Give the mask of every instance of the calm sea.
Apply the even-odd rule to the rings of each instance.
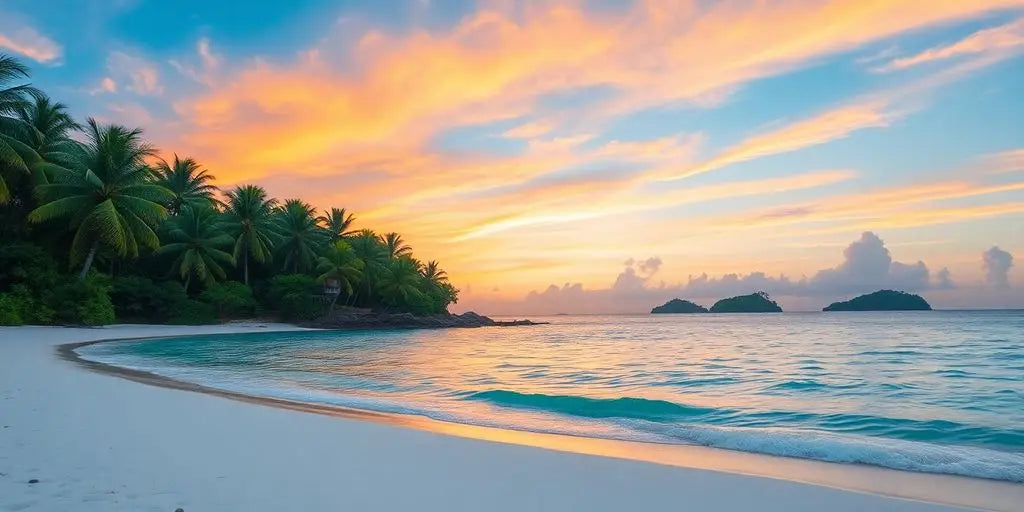
[[[370,332],[319,331],[208,336],[97,344],[79,350],[86,358],[228,390],[269,397],[425,416],[446,421],[524,430],[663,443],[693,444],[769,454],[1024,482],[1024,311],[935,312],[883,313],[804,313],[727,315],[558,316],[545,319],[553,324],[532,327]]]

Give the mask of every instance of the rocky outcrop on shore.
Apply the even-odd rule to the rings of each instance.
[[[302,326],[329,329],[423,329],[446,328],[470,328],[496,326],[521,326],[538,325],[546,323],[527,320],[497,321],[474,312],[468,312],[461,314],[448,314],[417,316],[407,313],[367,312],[339,311],[307,323]]]

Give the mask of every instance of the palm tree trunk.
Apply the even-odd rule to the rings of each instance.
[[[93,262],[96,253],[98,248],[98,240],[93,242],[82,269],[78,277],[80,280],[84,279],[88,272]]]
[[[191,273],[190,271],[186,277],[186,280],[184,284],[184,289],[187,294],[189,288],[191,277]]]
[[[247,287],[249,284],[249,274],[248,257],[248,253],[244,253],[243,261],[244,279],[244,283]]]

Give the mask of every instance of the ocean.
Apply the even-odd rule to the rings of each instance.
[[[867,464],[896,469],[1024,482],[1024,311],[933,311],[903,312],[580,316],[538,318],[552,324],[526,327],[402,331],[306,331],[202,336],[103,343],[78,349],[84,358],[235,392],[311,403],[430,417],[437,420],[510,429],[657,443],[687,444],[843,463]]]

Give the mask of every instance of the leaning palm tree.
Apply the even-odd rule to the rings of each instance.
[[[318,259],[317,271],[321,273],[318,279],[322,282],[329,280],[336,280],[350,299],[354,294],[354,290],[363,276],[364,262],[358,258],[350,245],[345,240],[338,240],[326,250],[324,255]],[[333,310],[338,297],[336,294],[332,299],[330,309]]]
[[[380,291],[386,304],[396,305],[401,301],[408,301],[411,296],[421,293],[419,289],[422,279],[416,262],[410,258],[405,256],[390,260],[380,278]]]
[[[220,219],[221,214],[208,205],[199,204],[195,206],[186,205],[177,216],[170,218],[166,224],[166,230],[161,233],[166,243],[158,249],[157,253],[176,256],[172,266],[172,272],[184,280],[184,284],[186,291],[193,277],[206,285],[227,278],[223,265],[234,265],[234,257],[224,249],[229,249],[233,241],[232,237],[223,231]]]
[[[348,237],[352,234],[350,229],[355,220],[354,215],[346,212],[346,208],[331,208],[330,211],[325,211],[325,215],[321,216],[317,219],[328,231],[332,242]]]
[[[191,158],[180,159],[176,153],[172,162],[160,161],[156,167],[157,181],[173,193],[174,197],[167,205],[170,215],[177,215],[182,209],[184,205],[214,205],[218,204],[216,197],[219,189],[212,183],[216,178],[206,170],[201,168],[199,163]]]
[[[391,232],[381,236],[381,243],[385,246],[389,258],[393,259],[410,254],[412,250],[412,248],[404,243],[404,241],[398,233]]]
[[[278,231],[281,236],[281,241],[276,249],[285,270],[294,273],[306,272],[313,267],[316,261],[317,248],[321,247],[328,238],[328,233],[317,224],[314,207],[298,199],[286,200],[285,205],[276,212]]]
[[[242,261],[243,268],[244,284],[249,285],[249,259],[262,263],[268,260],[277,237],[273,214],[277,204],[276,200],[268,198],[265,189],[255,185],[242,185],[228,192],[224,220],[235,240],[233,255],[236,261]]]
[[[88,142],[79,149],[75,168],[60,170],[54,178],[54,182],[36,187],[41,205],[30,213],[29,220],[36,223],[58,218],[67,218],[75,233],[71,247],[71,263],[85,259],[79,278],[85,277],[100,246],[110,248],[119,256],[137,257],[140,247],[158,248],[160,242],[153,228],[166,216],[166,209],[163,205],[172,196],[168,190],[150,180],[151,170],[144,161],[155,153],[153,148],[142,140],[140,129],[130,130],[119,125],[100,126],[90,117],[86,130]]]
[[[29,69],[11,56],[0,54],[0,204],[7,203],[11,196],[9,180],[22,176],[29,176],[32,172],[29,168],[41,158],[30,147],[20,140],[26,136],[28,128],[23,121],[14,116],[28,103],[28,99],[41,94],[28,84],[10,85],[14,82],[29,79]]]

